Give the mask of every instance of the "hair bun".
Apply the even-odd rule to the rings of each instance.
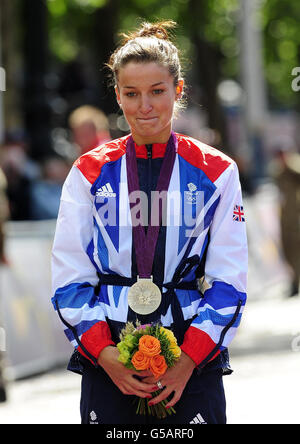
[[[139,38],[140,37],[155,37],[159,39],[168,40],[169,38],[168,30],[169,28],[173,28],[175,26],[175,22],[167,21],[164,22],[161,22],[153,24],[151,23],[144,23],[143,22],[142,27],[138,33]]]
[[[138,30],[133,32],[129,34],[122,34],[124,39],[123,44],[125,44],[131,40],[141,37],[155,37],[162,40],[170,40],[169,30],[176,27],[176,22],[171,20],[168,20],[155,23],[143,22],[141,26]]]

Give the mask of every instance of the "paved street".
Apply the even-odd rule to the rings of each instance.
[[[10,384],[9,389],[9,398],[8,402],[4,404],[0,404],[0,424],[80,424],[79,405],[80,377],[67,371],[61,370],[57,370],[45,374]]]
[[[276,293],[274,289],[261,300],[257,298],[249,301],[245,311],[242,323],[237,336],[231,348],[231,361],[234,371],[233,375],[223,378],[227,395],[227,415],[229,424],[300,424],[299,402],[300,396],[299,371],[300,367],[300,297],[287,299],[282,296],[282,289]],[[8,424],[26,423],[35,424],[80,424],[79,405],[80,377],[62,369],[59,369],[33,378],[17,381],[9,385],[9,400],[6,404],[0,405],[0,424]]]
[[[227,397],[227,416],[229,424],[300,424],[299,400],[300,392],[299,380],[300,354],[290,351],[281,351],[270,353],[249,355],[232,359],[232,364],[236,371],[231,377],[227,377],[224,381]]]
[[[232,366],[235,371],[232,376],[224,378],[224,382],[227,395],[227,409],[228,423],[239,424],[300,424],[299,400],[300,396],[299,374],[300,366],[300,297],[288,298],[282,296],[285,290],[284,285],[278,292],[274,289],[264,295],[264,299],[250,300],[246,308],[241,326],[231,348]]]

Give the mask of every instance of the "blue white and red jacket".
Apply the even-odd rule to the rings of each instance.
[[[176,134],[177,141],[176,156],[168,192],[167,215],[165,226],[161,227],[152,273],[154,281],[162,288],[163,298],[168,293],[177,272],[177,284],[171,288],[188,327],[184,334],[181,349],[191,357],[198,367],[207,362],[226,349],[235,335],[240,322],[246,299],[248,257],[245,221],[238,170],[235,161],[218,150],[187,136]],[[76,350],[96,364],[98,356],[104,347],[115,344],[118,340],[112,330],[113,325],[123,325],[127,322],[129,313],[127,297],[129,285],[122,285],[122,278],[135,282],[137,275],[127,183],[126,160],[126,145],[129,135],[102,145],[86,153],[75,162],[64,184],[52,253],[53,304],[65,326],[65,333]],[[141,189],[148,195],[155,185],[167,144],[152,144],[150,156],[148,146],[135,144]],[[174,324],[173,311],[167,307],[160,317],[160,322],[168,328]],[[204,270],[201,289],[185,286],[184,282],[196,282],[201,262]],[[194,216],[194,224],[189,226],[183,214],[185,206]],[[178,270],[184,262],[195,264],[178,277]],[[99,287],[99,277],[109,277],[113,281],[105,280]],[[199,208],[194,205],[201,195],[202,203]],[[187,206],[178,198],[178,191],[185,199]]]

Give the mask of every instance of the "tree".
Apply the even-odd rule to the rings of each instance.
[[[25,127],[29,140],[31,155],[34,158],[39,160],[48,155],[52,150],[50,133],[51,129],[51,110],[47,98],[47,91],[45,81],[46,75],[48,71],[48,38],[47,11],[46,2],[43,0],[24,0],[22,6],[22,12],[24,31],[24,86],[23,97],[24,119]]]
[[[120,0],[91,0],[87,1],[79,0],[48,0],[49,22],[49,42],[53,60],[53,64],[63,69],[76,60],[81,65],[85,75],[86,88],[90,90],[90,94],[82,96],[82,101],[87,101],[102,108],[107,113],[115,112],[115,106],[108,91],[106,79],[106,73],[103,68],[115,46],[115,37],[118,28],[119,8]],[[74,107],[81,104],[79,97],[79,102],[74,103]],[[71,73],[70,71],[69,82],[71,81]]]
[[[269,0],[263,2],[261,22],[263,27],[265,43],[264,50],[265,70],[269,93],[270,102],[271,106],[275,107],[296,108],[300,109],[299,93],[297,94],[292,90],[291,84],[293,79],[292,74],[293,68],[300,66],[300,35],[299,31],[300,15],[299,0],[293,0],[286,1],[278,0]]]
[[[26,86],[24,90],[25,122],[33,138],[35,156],[49,149],[48,113],[52,112],[52,125],[65,124],[67,120],[53,119],[52,97],[49,85],[55,77],[61,79],[61,75],[65,70],[67,90],[75,80],[75,74],[71,65],[78,62],[87,75],[85,95],[77,96],[74,100],[67,96],[65,102],[68,109],[83,101],[89,101],[110,113],[117,110],[113,92],[107,86],[107,77],[103,67],[118,42],[118,33],[135,28],[141,20],[172,19],[177,22],[176,43],[182,52],[193,103],[200,106],[207,112],[209,126],[222,133],[222,147],[228,150],[224,119],[217,92],[218,83],[225,79],[239,80],[239,66],[240,48],[237,30],[240,11],[240,0],[165,0],[22,0],[3,0],[3,15],[11,14],[11,7],[16,13],[17,31],[14,35],[14,47],[11,46],[12,36],[7,25],[12,20],[7,17],[3,18],[5,36],[10,38],[3,39],[3,62],[7,62],[7,82],[15,75],[15,52],[18,59],[24,58],[24,78]],[[264,34],[264,53],[265,73],[269,95],[269,103],[272,107],[299,108],[299,95],[291,88],[293,68],[300,66],[300,36],[298,29],[300,10],[297,0],[258,0],[262,2],[258,20]],[[11,125],[15,124],[16,109],[20,109],[17,90],[10,88],[4,95],[6,120]]]

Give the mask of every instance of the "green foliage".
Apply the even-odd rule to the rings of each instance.
[[[287,2],[280,0],[269,0],[264,2],[262,10],[264,39],[264,56],[266,79],[269,86],[270,96],[277,102],[290,106],[299,104],[299,96],[292,90],[291,86],[292,78],[291,73],[293,68],[300,65],[300,35],[299,31],[300,15],[299,1],[295,0],[291,0]]]
[[[78,55],[81,48],[88,45],[90,30],[90,19],[92,15],[96,10],[105,6],[109,0],[47,0],[47,4],[49,15],[49,44],[51,52],[56,58],[62,62],[67,62],[75,59]]]
[[[171,367],[175,365],[176,361],[176,360],[172,352],[169,350],[170,346],[170,342],[165,333],[158,330],[155,335],[160,342],[161,344],[161,353],[165,358],[168,367]]]
[[[64,15],[73,9],[74,10],[78,9],[81,13],[92,13],[98,8],[105,6],[108,0],[47,0],[47,6],[49,11],[51,15],[58,17]]]
[[[175,42],[182,52],[190,70],[196,69],[197,46],[197,39],[215,49],[219,55],[218,60],[221,77],[226,78],[238,78],[240,73],[240,65],[239,60],[241,53],[240,39],[238,31],[241,0],[171,0],[128,0],[124,1],[106,0],[47,0],[49,15],[49,43],[52,54],[61,62],[67,62],[77,57],[81,50],[91,51],[91,41],[95,46],[95,36],[91,30],[91,21],[95,12],[109,5],[116,5],[115,13],[118,25],[115,30],[115,39],[117,43],[119,33],[134,29],[144,20],[153,21],[165,19],[174,19],[178,24]],[[261,9],[257,15],[257,21],[263,33],[263,55],[265,76],[271,97],[275,102],[293,106],[299,101],[298,95],[292,90],[291,85],[292,78],[291,73],[293,68],[300,65],[299,53],[300,43],[300,35],[299,31],[300,15],[299,0],[284,1],[280,0],[261,0]],[[99,66],[108,60],[99,60]],[[198,78],[195,72],[194,80]],[[107,42],[98,42],[103,45]]]

